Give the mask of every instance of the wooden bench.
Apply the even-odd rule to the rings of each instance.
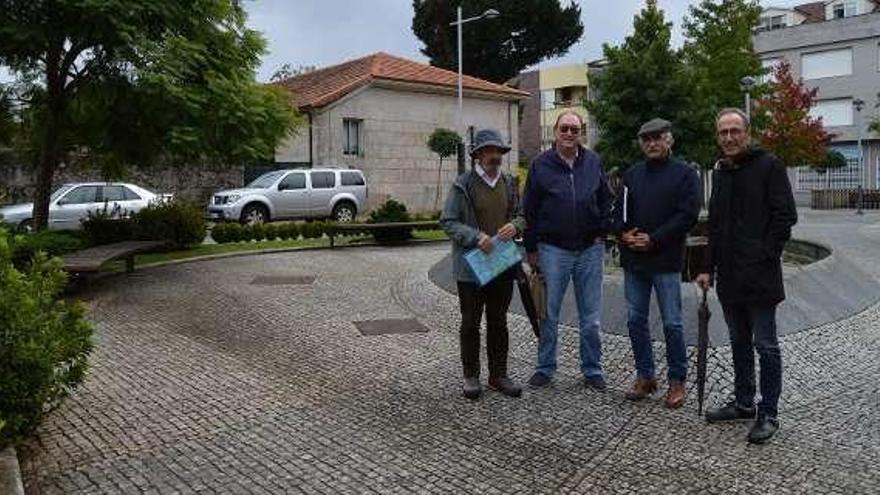
[[[78,274],[98,272],[101,266],[110,261],[121,259],[125,260],[126,273],[132,273],[135,267],[134,258],[136,254],[155,249],[166,244],[160,241],[126,241],[86,249],[68,254],[62,257],[63,269],[69,273]]]

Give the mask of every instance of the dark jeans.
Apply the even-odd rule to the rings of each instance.
[[[458,282],[458,292],[462,317],[460,332],[460,347],[464,376],[476,378],[480,375],[480,329],[484,309],[487,321],[486,340],[487,355],[490,378],[499,378],[507,375],[507,365],[509,342],[508,338],[507,313],[511,301],[513,288],[513,272],[507,272],[481,288],[475,283]]]
[[[756,349],[760,362],[760,383],[761,401],[758,405],[758,414],[774,418],[777,416],[777,407],[782,385],[782,360],[778,342],[775,315],[777,305],[729,305],[721,304],[729,330],[734,364],[735,380],[735,396],[737,404],[741,407],[753,407],[756,392],[754,354]]]

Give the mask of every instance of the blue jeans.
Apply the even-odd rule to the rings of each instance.
[[[759,355],[761,372],[760,377],[760,390],[762,399],[758,406],[758,414],[773,418],[777,416],[777,408],[782,385],[782,359],[778,342],[775,315],[776,305],[726,305],[722,303],[723,312],[729,330],[734,364],[736,402],[740,407],[749,408],[753,407],[756,392],[755,375],[755,349]]]
[[[563,300],[570,280],[574,280],[574,289],[579,317],[580,351],[581,371],[585,377],[598,377],[602,375],[601,360],[601,346],[599,334],[601,311],[604,248],[604,244],[598,242],[592,246],[581,251],[569,251],[543,242],[538,245],[538,261],[539,267],[545,278],[547,303],[546,317],[541,324],[541,330],[539,342],[537,371],[550,377],[554,376],[557,366],[558,332],[559,318]]]
[[[625,271],[625,295],[627,306],[627,323],[638,376],[645,379],[655,379],[653,347],[649,327],[649,312],[652,288],[656,293],[663,324],[666,346],[666,355],[668,371],[668,380],[686,381],[688,365],[686,346],[683,333],[681,301],[681,274],[677,272],[671,273],[648,273],[632,271]]]

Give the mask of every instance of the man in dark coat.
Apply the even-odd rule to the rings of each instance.
[[[699,177],[693,168],[672,156],[673,139],[670,122],[657,118],[645,123],[637,135],[646,159],[633,165],[623,175],[623,194],[618,194],[615,209],[615,228],[620,234],[620,259],[624,272],[624,284],[627,307],[627,323],[636,365],[637,377],[626,397],[631,400],[641,400],[653,394],[658,388],[655,372],[652,337],[649,328],[649,313],[651,293],[655,293],[662,318],[666,346],[667,370],[669,387],[665,399],[666,407],[680,408],[686,400],[685,385],[688,362],[682,319],[681,284],[687,234],[696,223],[699,213]]]
[[[715,167],[709,211],[709,243],[705,266],[696,283],[707,289],[714,279],[730,335],[735,375],[735,399],[725,405],[707,411],[706,418],[710,422],[756,419],[748,435],[749,442],[761,444],[769,440],[778,429],[777,406],[782,384],[782,362],[776,327],[776,306],[785,299],[781,259],[783,249],[797,220],[797,212],[785,167],[776,157],[751,145],[749,119],[740,109],[725,109],[720,112],[716,121],[717,140],[723,155]],[[756,410],[754,402],[756,390],[754,352],[756,348],[760,359],[760,384],[761,400]]]

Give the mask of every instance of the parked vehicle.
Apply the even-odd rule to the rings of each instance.
[[[348,169],[317,168],[272,171],[259,177],[244,188],[217,192],[212,197],[207,209],[207,218],[217,221],[235,221],[251,224],[287,219],[319,219],[330,218],[338,222],[352,222],[367,200],[367,185],[363,174],[360,170]]]
[[[48,228],[55,230],[75,230],[81,228],[81,222],[88,218],[89,214],[96,214],[102,211],[116,211],[123,215],[137,212],[154,202],[172,198],[169,194],[157,194],[136,185],[125,183],[74,183],[62,185],[53,192],[50,198]],[[0,208],[0,221],[16,226],[23,230],[28,231],[32,229],[33,202],[8,206]]]

